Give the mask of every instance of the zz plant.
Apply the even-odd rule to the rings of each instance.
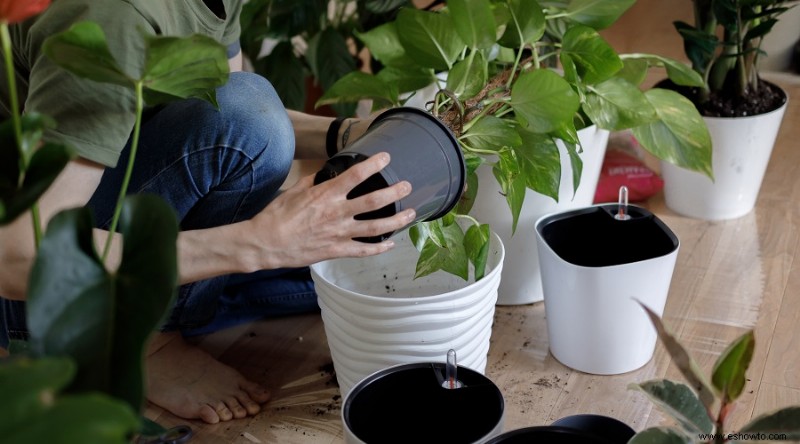
[[[458,139],[468,165],[468,189],[452,217],[416,225],[411,232],[421,253],[417,266],[417,277],[442,269],[467,277],[468,261],[474,263],[476,278],[482,277],[489,231],[483,226],[480,236],[465,236],[454,220],[469,213],[479,185],[475,171],[482,163],[490,164],[512,214],[515,230],[527,188],[558,200],[561,161],[557,141],[565,143],[573,171],[572,186],[577,189],[581,178],[582,164],[577,130],[592,125],[611,131],[630,129],[644,148],[658,158],[711,176],[711,140],[701,116],[689,101],[676,92],[657,88],[643,92],[640,87],[650,68],[663,69],[675,84],[698,87],[704,83],[700,75],[678,61],[652,54],[618,54],[597,32],[615,22],[636,0],[576,0],[566,1],[506,0],[449,0],[443,9],[432,11],[401,7],[394,21],[356,35],[384,68],[374,73],[352,72],[335,83],[316,104],[321,105],[371,99],[376,109],[403,105],[410,95],[446,74],[444,84],[426,108],[447,125]]]
[[[34,217],[34,230],[38,251],[30,277],[27,304],[27,319],[31,337],[26,343],[12,342],[11,356],[0,361],[0,435],[6,443],[50,442],[55,443],[93,442],[114,443],[130,442],[136,436],[158,435],[164,428],[140,416],[145,401],[143,354],[146,340],[162,318],[177,289],[176,241],[178,228],[173,209],[156,196],[125,196],[137,146],[144,106],[193,97],[216,103],[215,88],[227,82],[228,70],[225,48],[207,37],[191,36],[183,38],[143,36],[142,73],[125,73],[110,52],[102,29],[96,23],[84,22],[46,40],[42,52],[61,67],[90,80],[124,86],[136,92],[136,119],[132,139],[131,158],[113,217],[111,234],[119,229],[124,240],[121,262],[117,270],[107,270],[105,264],[111,239],[110,234],[101,255],[94,248],[92,214],[88,208],[67,209],[53,217],[42,236],[39,219]],[[8,224],[30,208],[36,217],[36,202],[72,157],[69,147],[41,142],[44,126],[54,123],[44,115],[31,113],[20,115],[15,95],[12,101],[12,119],[0,125],[0,224]],[[0,21],[5,62],[12,96],[15,92],[7,16]],[[49,5],[49,1],[40,1],[17,21],[39,13]],[[1,10],[30,3],[0,1]]]

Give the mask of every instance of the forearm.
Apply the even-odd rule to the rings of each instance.
[[[327,158],[326,146],[328,129],[335,118],[329,117],[312,115],[292,110],[287,110],[294,129],[296,142],[295,157],[299,159],[314,159]],[[339,151],[348,145],[366,130],[368,123],[358,118],[347,118],[342,123],[335,136],[336,150]]]

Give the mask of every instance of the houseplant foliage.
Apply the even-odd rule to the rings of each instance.
[[[761,46],[765,36],[769,34],[781,15],[798,2],[783,0],[693,0],[694,24],[678,21],[673,24],[683,39],[685,53],[692,63],[692,68],[701,75],[704,81],[702,86],[683,91],[696,105],[703,115],[718,117],[750,116],[771,111],[781,106],[786,98],[777,88],[761,79],[759,75],[759,60],[764,55]]]
[[[200,98],[216,104],[215,88],[227,82],[228,70],[225,48],[207,37],[193,36],[183,38],[143,36],[142,73],[125,73],[117,64],[108,47],[103,30],[95,23],[83,22],[46,40],[42,52],[61,67],[90,80],[124,86],[134,90],[136,119],[132,137],[131,157],[102,255],[94,247],[92,213],[86,208],[68,209],[54,216],[43,236],[35,226],[38,250],[30,277],[27,302],[27,316],[30,340],[0,363],[0,386],[4,395],[0,407],[0,436],[8,443],[49,442],[129,442],[136,434],[149,435],[164,429],[140,416],[144,401],[143,354],[146,340],[161,320],[177,289],[176,242],[178,227],[174,212],[160,197],[144,195],[125,197],[136,153],[144,105],[153,105],[179,99]],[[0,222],[5,225],[33,206],[73,155],[67,147],[41,143],[43,128],[53,122],[45,116],[31,113],[21,116],[14,96],[11,121],[3,123],[1,136],[12,143],[1,145]],[[105,269],[112,233],[119,230],[124,240],[121,262],[116,270]],[[4,54],[12,96],[16,92],[11,61],[8,21],[0,21]],[[18,22],[44,10],[50,1],[42,1]],[[31,2],[0,1],[0,11],[26,4]]]
[[[345,75],[358,69],[360,61],[358,55],[364,44],[353,38],[355,33],[366,31],[393,18],[399,6],[411,6],[411,0],[249,0],[243,7],[240,21],[242,28],[242,51],[252,63],[254,71],[269,79],[287,108],[303,111],[306,100],[306,79],[310,77],[324,91]],[[334,109],[339,116],[353,116],[355,109],[354,104],[335,104]],[[277,43],[268,55],[262,56],[262,44],[267,37]]]
[[[560,1],[509,0],[449,0],[441,11],[401,8],[396,19],[357,36],[384,68],[374,74],[356,71],[342,78],[318,101],[318,105],[372,99],[375,108],[401,106],[409,93],[436,81],[436,73],[447,72],[446,84],[427,108],[449,126],[458,139],[468,165],[468,189],[454,213],[467,215],[479,187],[475,171],[482,163],[490,163],[509,206],[515,228],[527,188],[557,200],[560,180],[560,156],[556,140],[565,142],[573,169],[573,189],[578,187],[582,168],[577,130],[594,124],[605,130],[631,129],[643,147],[660,159],[711,176],[711,143],[706,127],[694,106],[678,93],[663,89],[640,90],[649,68],[663,68],[674,83],[692,88],[704,84],[700,76],[682,63],[652,54],[619,54],[599,35],[598,30],[612,25],[636,0],[582,0]],[[411,230],[422,251],[417,271],[420,276],[461,263],[460,269],[466,269],[466,249],[457,246],[465,237],[449,218],[418,225]],[[480,276],[481,261],[477,255],[476,275]],[[549,68],[557,60],[561,70]]]
[[[731,343],[714,364],[710,379],[704,375],[687,351],[667,329],[655,313],[642,305],[656,328],[660,339],[689,385],[664,379],[632,384],[630,388],[640,390],[661,409],[676,421],[677,427],[655,427],[646,429],[638,433],[630,440],[628,444],[670,444],[763,442],[800,440],[800,406],[792,406],[759,416],[739,430],[733,431],[726,429],[726,418],[734,406],[736,400],[743,392],[747,382],[746,373],[752,359],[756,340],[752,330],[745,333]]]

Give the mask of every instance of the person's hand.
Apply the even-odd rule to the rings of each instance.
[[[404,210],[390,217],[370,220],[356,220],[353,216],[381,208],[403,198],[411,192],[411,184],[404,181],[353,199],[347,199],[347,194],[361,182],[384,168],[390,160],[388,153],[379,153],[362,162],[355,164],[340,175],[315,186],[313,175],[302,178],[299,182],[281,194],[254,218],[249,221],[252,225],[250,232],[255,234],[257,252],[261,257],[259,261],[264,269],[305,266],[324,260],[341,257],[360,257],[378,254],[388,250],[394,245],[393,241],[387,240],[377,243],[363,243],[352,238],[376,236],[403,228],[416,218],[414,209]]]

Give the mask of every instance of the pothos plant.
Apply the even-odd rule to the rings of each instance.
[[[43,129],[55,122],[40,113],[20,112],[14,75],[8,25],[36,15],[47,8],[50,1],[26,2],[4,0],[0,2],[0,29],[5,67],[9,84],[11,119],[0,125],[0,225],[8,224],[31,208],[37,253],[29,282],[26,309],[30,338],[26,343],[12,342],[11,356],[0,361],[0,431],[4,443],[56,442],[128,443],[136,436],[159,434],[164,428],[140,416],[145,400],[143,357],[146,340],[161,320],[177,289],[176,241],[178,228],[174,211],[161,199],[152,195],[125,197],[138,143],[144,106],[193,97],[216,103],[215,88],[227,82],[228,70],[225,48],[209,38],[196,35],[183,38],[144,36],[143,71],[129,74],[118,66],[108,47],[103,30],[95,23],[83,22],[45,40],[42,52],[59,66],[83,78],[127,87],[135,92],[135,117],[130,158],[107,240],[101,255],[94,249],[92,213],[86,208],[68,209],[54,216],[43,233],[36,202],[74,155],[67,146],[42,142]],[[112,235],[118,228],[124,240],[121,262],[116,270],[105,269]]]
[[[684,444],[705,443],[714,444],[755,442],[800,441],[800,406],[792,406],[759,416],[737,431],[728,430],[726,420],[734,407],[737,399],[743,392],[747,382],[746,373],[754,354],[755,338],[753,330],[745,333],[730,344],[714,364],[710,379],[705,376],[687,351],[669,331],[654,312],[642,305],[656,328],[659,338],[689,385],[664,379],[632,384],[631,389],[640,390],[663,411],[676,421],[677,426],[648,428],[636,434],[627,444]]]
[[[747,116],[769,112],[781,106],[785,100],[784,95],[762,80],[759,74],[759,62],[764,53],[760,46],[782,14],[797,4],[797,0],[692,0],[694,24],[678,21],[673,24],[683,39],[685,53],[691,62],[693,69],[701,75],[704,81],[699,87],[682,90],[696,105],[704,115],[726,117]]]
[[[352,72],[341,79],[318,101],[318,105],[372,99],[375,108],[401,106],[416,90],[438,81],[437,75],[446,75],[446,82],[426,108],[450,128],[458,140],[468,166],[467,192],[448,218],[417,224],[410,232],[421,253],[417,266],[417,277],[442,269],[468,279],[468,263],[474,264],[476,279],[482,277],[488,251],[489,227],[478,225],[481,229],[465,236],[456,219],[468,215],[479,186],[475,170],[482,164],[489,163],[511,211],[515,230],[527,188],[558,200],[561,163],[557,140],[565,143],[573,171],[572,184],[575,189],[580,184],[582,164],[577,130],[592,125],[611,131],[630,129],[644,148],[658,158],[711,176],[711,141],[706,126],[692,103],[676,92],[657,88],[644,91],[640,88],[650,68],[665,69],[669,78],[678,85],[699,86],[704,82],[697,72],[677,61],[653,54],[618,54],[597,32],[613,24],[636,0],[574,0],[566,1],[504,0],[448,0],[444,8],[434,11],[401,8],[395,20],[364,33],[355,34],[384,68],[374,73]],[[554,61],[561,67],[557,70],[550,67]]]

